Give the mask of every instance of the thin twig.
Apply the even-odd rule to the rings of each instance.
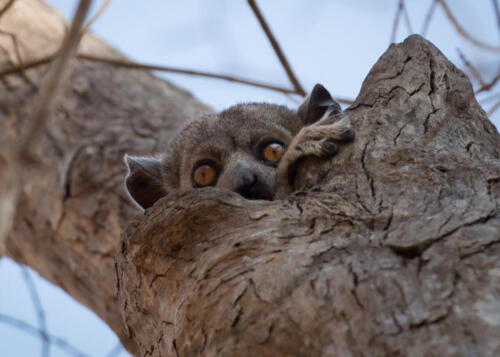
[[[124,350],[123,346],[119,341],[113,348],[106,356],[107,357],[115,357],[117,356]]]
[[[500,100],[496,102],[490,109],[487,113],[487,114],[490,118],[499,107],[500,109]]]
[[[15,1],[16,0],[11,0],[1,9],[0,10],[0,19],[6,11],[12,6]]]
[[[404,2],[404,0],[401,0],[402,5],[402,9],[406,25],[408,33],[411,34],[413,34],[414,33],[412,27],[408,11]]]
[[[62,86],[68,66],[69,61],[73,58],[80,39],[80,31],[85,17],[90,5],[91,0],[81,0],[70,29],[64,39],[60,50],[57,54],[51,67],[44,80],[42,87],[34,105],[29,122],[28,127],[21,140],[17,150],[18,159],[23,160],[26,162],[31,162],[32,151],[37,139],[41,134],[45,125],[51,113],[56,100],[58,92]]]
[[[19,142],[14,148],[7,161],[10,166],[0,182],[1,187],[0,194],[0,253],[4,251],[6,237],[11,228],[21,186],[29,164],[34,161],[34,150],[36,142],[40,138],[57,99],[57,95],[62,85],[69,62],[75,54],[79,40],[81,27],[90,6],[91,0],[81,0],[79,4],[70,29],[64,39],[60,50],[54,60],[44,80],[38,96],[35,101],[26,129]]]
[[[489,82],[484,84],[480,89],[476,91],[476,94],[481,93],[479,92],[487,91],[493,88],[500,80],[500,72]]]
[[[0,30],[0,34],[2,34],[11,38],[13,45],[15,57],[18,64],[21,69],[20,72],[26,84],[31,85],[31,82],[27,76],[24,71],[23,62],[17,39],[15,35],[15,34],[6,31]]]
[[[425,36],[430,25],[431,20],[437,5],[437,0],[434,0],[431,4],[431,5],[426,15],[423,26],[421,31],[421,35],[425,37]]]
[[[26,333],[37,337],[41,337],[41,331],[35,327],[21,320],[5,314],[0,313],[0,323],[2,323],[18,329]],[[70,354],[76,356],[80,357],[84,357],[89,356],[81,351],[76,347],[72,345],[68,342],[62,338],[53,335],[49,335],[48,338],[50,343],[60,348]]]
[[[396,39],[397,31],[399,24],[399,20],[403,7],[402,1],[400,0],[398,4],[398,6],[394,20],[393,25],[392,32],[391,36],[390,43],[394,43]]]
[[[483,104],[496,99],[499,98],[500,100],[500,93],[496,93],[494,94],[489,96],[485,98],[480,99],[481,104]]]
[[[447,17],[452,23],[460,35],[464,38],[478,47],[483,49],[488,50],[495,52],[500,52],[500,47],[492,46],[484,43],[476,39],[466,32],[464,28],[459,24],[457,20],[452,13],[447,4],[445,0],[435,0],[441,5],[445,12]]]
[[[272,85],[243,78],[220,74],[216,74],[207,72],[164,66],[143,64],[139,64],[131,61],[94,56],[83,54],[81,54],[77,57],[88,61],[105,63],[130,68],[148,70],[154,70],[175,73],[221,79],[225,80],[254,86],[277,91],[284,93],[295,94],[301,94],[294,90]]]
[[[43,308],[40,300],[39,295],[33,280],[26,266],[21,266],[21,270],[23,278],[28,289],[37,315],[39,333],[42,340],[42,357],[49,357],[49,350],[50,346],[49,341],[47,325],[45,316],[45,312]]]
[[[206,77],[220,79],[267,89],[278,91],[287,94],[299,94],[293,89],[289,89],[264,83],[238,77],[220,74],[216,74],[207,72],[171,67],[157,65],[141,64],[131,61],[90,55],[86,54],[79,54],[76,56],[80,59],[93,62],[97,62],[129,68],[145,70],[152,70]],[[40,58],[33,61],[24,63],[24,68],[26,69],[49,63],[53,60],[54,55],[50,55],[45,57]],[[19,72],[19,67],[15,66],[0,70],[0,77]]]
[[[299,82],[285,56],[273,34],[264,18],[255,1],[256,0],[248,0],[249,5],[253,11],[272,46],[288,76],[295,89],[296,93],[304,97],[307,95],[305,91]]]
[[[498,0],[492,0],[493,5],[495,13],[497,20],[497,24],[499,32],[500,34],[500,11],[499,7]]]
[[[90,28],[96,20],[100,17],[111,2],[111,0],[106,0],[95,14],[87,23],[82,29],[82,33],[88,32]]]
[[[101,57],[85,54],[78,54],[76,58],[93,62],[104,63],[128,68],[144,70],[151,70],[190,75],[226,80],[232,82],[239,83],[256,87],[280,92],[286,95],[295,94],[299,94],[295,90],[264,83],[238,77],[199,71],[157,65],[141,64],[127,60],[115,59],[113,58]],[[28,62],[24,62],[24,69],[32,68],[49,63],[52,61],[55,55],[50,55]],[[0,78],[7,75],[18,73],[20,69],[18,66],[13,66],[0,71]],[[335,97],[338,102],[349,105],[353,103],[351,99]]]
[[[464,64],[467,68],[471,74],[479,83],[483,88],[486,84],[482,78],[480,73],[465,56],[463,52],[459,49],[457,47],[457,51],[459,55],[459,56],[464,63]]]
[[[35,60],[24,62],[22,66],[16,66],[16,65],[0,70],[0,77],[2,77],[8,75],[22,72],[24,70],[36,67],[40,65],[42,65],[50,63],[54,59],[56,55],[52,55],[46,56]]]

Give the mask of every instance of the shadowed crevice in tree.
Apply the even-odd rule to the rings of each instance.
[[[285,200],[269,202],[245,200],[235,193],[212,189],[175,192],[162,199],[141,218],[130,223],[122,240],[122,248],[118,255],[119,299],[124,318],[142,353],[150,352],[152,356],[176,355],[183,356],[244,356],[437,355],[441,356],[470,355],[494,356],[500,354],[500,297],[496,287],[500,282],[500,218],[497,211],[500,198],[500,137],[475,100],[469,80],[431,44],[419,36],[412,36],[400,44],[392,45],[370,71],[354,104],[347,112],[356,131],[356,141],[341,146],[340,154],[328,160],[313,158],[302,161],[297,170],[296,193]]]

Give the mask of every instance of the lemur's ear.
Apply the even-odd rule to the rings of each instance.
[[[302,120],[305,125],[309,125],[317,121],[324,115],[327,110],[330,110],[332,114],[340,113],[342,110],[339,104],[335,101],[327,90],[320,84],[316,84],[313,89],[305,99],[299,107],[297,112],[299,116]]]
[[[141,157],[135,157],[124,155],[124,161],[129,171],[125,181],[125,186],[130,196],[141,208],[145,209],[152,206],[155,202],[167,194],[161,177],[160,162],[159,160],[153,158]]]

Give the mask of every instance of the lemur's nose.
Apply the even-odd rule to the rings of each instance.
[[[255,168],[253,168],[243,162],[238,162],[236,166],[237,184],[235,191],[247,199],[264,199],[268,200],[272,198],[269,194],[268,190],[263,189],[262,185],[259,181],[259,175]]]

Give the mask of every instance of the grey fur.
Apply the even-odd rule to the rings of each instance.
[[[175,135],[161,160],[126,156],[125,160],[130,171],[124,183],[130,195],[140,207],[147,208],[163,195],[173,190],[193,187],[192,174],[196,164],[202,160],[211,160],[221,169],[215,186],[232,190],[249,199],[264,199],[283,198],[293,190],[292,174],[298,160],[306,155],[327,156],[336,154],[335,141],[353,140],[353,132],[348,119],[324,87],[317,84],[296,112],[280,105],[257,103],[238,104],[217,114],[206,115],[186,125]],[[259,155],[259,144],[267,140],[276,140],[289,147],[276,167],[264,162]],[[151,200],[147,193],[151,190]]]

